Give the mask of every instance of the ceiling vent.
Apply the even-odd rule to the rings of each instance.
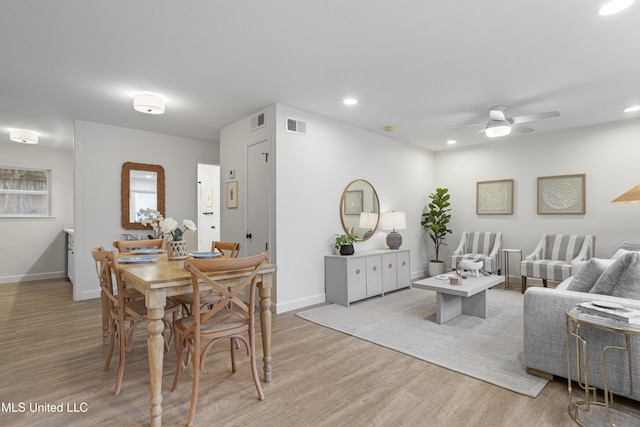
[[[265,113],[263,112],[256,115],[251,118],[251,129],[252,131],[256,130],[265,126]]]
[[[306,135],[306,123],[292,118],[286,118],[286,131],[292,133],[294,133],[302,135]]]

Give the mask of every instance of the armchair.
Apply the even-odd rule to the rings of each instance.
[[[560,282],[573,275],[574,265],[593,257],[595,250],[595,235],[573,235],[551,234],[544,233],[541,237],[534,251],[525,257],[520,266],[522,281],[522,292],[525,293],[527,277],[543,279],[543,287],[547,287],[547,280]]]
[[[451,268],[455,269],[458,261],[467,260],[484,261],[483,270],[490,273],[496,273],[500,274],[501,268],[501,256],[500,252],[502,247],[502,233],[496,232],[463,232],[461,238],[459,245],[453,253],[451,259]]]

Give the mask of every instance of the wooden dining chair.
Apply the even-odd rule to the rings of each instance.
[[[146,240],[117,240],[113,242],[113,246],[121,253],[125,252],[129,252],[135,249],[163,249],[166,243],[165,239],[148,239]]]
[[[239,253],[240,243],[234,242],[225,242],[213,241],[211,250],[212,252],[219,251],[225,256],[237,258]],[[187,315],[192,314],[192,309],[194,298],[193,293],[189,293],[185,294],[177,295],[173,298],[182,305],[182,311]],[[201,307],[211,306],[219,301],[219,295],[212,293],[201,293],[200,298]]]
[[[116,340],[119,346],[119,361],[114,394],[119,395],[121,388],[124,371],[126,352],[130,351],[133,332],[138,325],[147,319],[147,310],[144,300],[136,300],[132,301],[125,298],[125,286],[120,276],[116,254],[112,251],[106,251],[102,247],[92,251],[92,255],[98,268],[101,287],[101,291],[106,299],[109,316],[109,345],[104,366],[105,371],[109,369]],[[170,333],[169,340],[165,339],[165,346],[167,351],[173,332],[173,326],[179,306],[171,299],[167,297],[167,302],[164,313],[172,315],[172,322],[165,318],[163,320]]]
[[[187,359],[192,359],[194,373],[193,377],[191,401],[187,425],[193,425],[196,408],[200,377],[208,353],[214,344],[222,340],[230,339],[230,348],[232,372],[236,372],[235,353],[237,340],[245,345],[250,361],[253,378],[260,400],[264,400],[264,395],[258,375],[256,362],[255,329],[255,314],[257,275],[266,262],[267,254],[260,254],[251,257],[232,259],[189,259],[184,262],[184,268],[191,273],[191,281],[194,292],[193,315],[179,318],[175,322],[175,345],[177,357],[176,370],[171,390],[175,392],[185,363],[184,347],[187,349]],[[207,274],[234,270],[252,269],[250,275],[241,279],[240,283],[231,286],[219,283]],[[220,295],[220,300],[207,311],[202,311],[200,303],[201,283]],[[244,291],[248,293],[249,301],[245,302],[239,297]],[[248,340],[243,334],[248,333]]]
[[[221,252],[223,255],[234,258],[237,258],[239,253],[240,247],[240,243],[236,242],[231,242],[213,241],[211,251],[214,252],[217,250]]]

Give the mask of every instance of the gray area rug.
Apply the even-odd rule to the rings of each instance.
[[[546,380],[526,373],[522,355],[523,343],[523,296],[518,292],[493,289],[487,291],[488,311],[487,319],[464,315],[460,316],[440,325],[435,323],[435,292],[417,289],[408,289],[352,304],[349,308],[333,304],[298,313],[301,318],[406,354],[516,392],[531,397],[536,397],[548,382]]]

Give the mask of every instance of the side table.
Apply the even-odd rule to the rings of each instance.
[[[509,289],[510,284],[509,281],[509,262],[510,256],[508,256],[512,253],[516,253],[519,254],[520,258],[520,262],[522,262],[522,250],[520,249],[503,249],[504,266],[505,278],[505,289]]]
[[[615,427],[610,415],[614,412],[622,415],[640,420],[640,414],[614,404],[613,399],[615,393],[626,397],[633,393],[632,369],[632,359],[639,357],[631,353],[630,339],[631,335],[640,335],[640,324],[626,324],[618,322],[611,322],[606,318],[600,319],[596,316],[582,316],[583,313],[576,308],[572,308],[566,311],[567,327],[567,341],[568,391],[570,399],[569,414],[574,421],[581,426],[587,427],[579,418],[579,411],[588,412],[592,405],[605,408],[606,419],[609,425]],[[596,388],[589,385],[589,373],[587,349],[587,342],[581,334],[583,326],[600,329],[613,333],[623,334],[625,339],[625,346],[605,346],[603,352],[604,403],[596,400]],[[608,388],[607,352],[615,350],[625,352],[628,360],[628,367],[629,389],[626,394],[610,392]],[[572,393],[571,366],[571,337],[575,337],[578,384],[585,392],[585,399],[580,401],[573,401]]]

